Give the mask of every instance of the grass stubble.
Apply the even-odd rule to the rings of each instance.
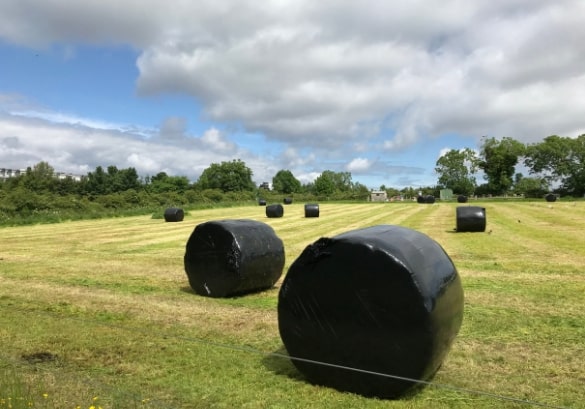
[[[555,406],[585,408],[585,308],[585,202],[490,202],[472,203],[486,208],[487,222],[486,233],[454,233],[456,203],[421,205],[413,203],[364,204],[320,204],[320,218],[305,218],[301,204],[286,205],[284,218],[267,219],[261,206],[191,211],[182,223],[166,223],[145,216],[2,228],[0,234],[0,407],[77,408],[134,408],[138,407],[177,408],[302,408],[308,407],[423,408],[458,408],[528,407],[532,405],[498,399],[491,394]],[[280,357],[285,351],[279,336],[276,310],[279,285],[269,291],[228,299],[214,299],[195,295],[189,287],[183,265],[185,244],[196,225],[207,220],[255,219],[271,225],[285,244],[286,260],[284,272],[306,246],[321,237],[378,224],[396,224],[422,231],[440,243],[456,264],[465,290],[465,313],[462,328],[434,381],[452,388],[430,386],[408,399],[389,401],[370,399],[306,383],[288,360]],[[486,394],[467,393],[461,389],[479,391]]]

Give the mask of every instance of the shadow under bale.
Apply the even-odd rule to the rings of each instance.
[[[270,226],[261,222],[250,220],[222,220],[203,223],[196,226],[187,243],[184,259],[184,266],[191,287],[197,294],[212,297],[226,297],[261,291],[273,287],[282,274],[285,261],[285,255],[283,243]]]
[[[486,228],[486,208],[475,206],[461,206],[456,208],[456,232],[484,232]]]
[[[266,206],[265,212],[267,217],[270,218],[278,218],[283,217],[284,211],[284,207],[280,204],[273,204]]]
[[[177,208],[167,208],[164,213],[164,216],[165,222],[180,222],[184,220],[184,213],[183,209]]]
[[[463,289],[456,269],[450,258],[439,244],[422,233],[400,226],[381,225],[349,232],[330,238],[322,238],[307,247],[293,263],[287,273],[279,293],[278,306],[278,322],[280,335],[293,363],[309,382],[367,396],[385,398],[397,398],[419,391],[420,383],[373,374],[366,371],[425,381],[430,380],[440,367],[462,323],[463,311]],[[327,363],[335,366],[321,365],[312,361]],[[354,368],[362,371],[348,370]]]
[[[304,209],[306,218],[313,217],[319,217],[319,205],[317,204],[305,204]]]

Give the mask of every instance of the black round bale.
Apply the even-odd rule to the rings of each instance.
[[[417,195],[417,203],[422,204],[426,203],[425,202],[425,196],[423,196],[419,195],[418,197]]]
[[[259,206],[266,206],[267,204],[266,200],[262,199],[259,199],[258,202]]]
[[[464,195],[459,195],[457,198],[457,202],[460,203],[467,203],[468,199],[468,197]]]
[[[475,206],[461,206],[456,208],[456,232],[484,232],[486,228],[486,208]]]
[[[316,361],[344,367],[426,381],[430,380],[440,367],[462,323],[464,297],[460,278],[450,258],[439,244],[424,234],[404,227],[388,225],[380,225],[364,229],[352,231],[330,238],[322,238],[307,247],[289,268],[279,293],[278,304],[278,321],[280,336],[290,356],[293,363],[309,382],[367,396],[383,398],[396,398],[417,390],[420,386],[414,382],[310,362]]]
[[[428,204],[432,204],[435,203],[435,197],[432,195],[427,195],[424,199],[424,203]]]
[[[180,222],[184,220],[184,213],[183,209],[179,208],[173,208],[175,207],[171,208],[167,208],[164,213],[164,216],[165,222]]]
[[[184,266],[191,287],[197,294],[212,297],[227,297],[261,291],[272,287],[281,276],[285,260],[284,244],[271,227],[264,223],[254,220],[241,220],[230,220],[210,221],[197,225],[186,244],[186,252],[184,258]]]
[[[317,204],[305,204],[304,209],[306,218],[311,217],[319,217],[320,210],[319,209],[319,205]]]
[[[545,200],[548,202],[555,202],[557,200],[557,196],[556,195],[552,193],[549,193],[545,195]]]
[[[270,218],[278,218],[283,217],[284,211],[284,207],[280,204],[273,204],[266,206],[265,212],[267,217]]]
[[[285,197],[283,201],[283,203],[289,205],[287,204],[291,204],[293,203],[293,199],[290,197]]]

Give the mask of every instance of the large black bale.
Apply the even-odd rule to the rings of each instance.
[[[426,203],[425,202],[425,196],[419,195],[417,197],[417,203],[422,204]]]
[[[281,276],[285,260],[285,255],[283,243],[270,226],[261,222],[250,220],[221,220],[207,222],[197,225],[186,244],[186,252],[184,258],[184,266],[191,287],[197,294],[212,297],[226,297],[261,291],[272,287]]]
[[[404,227],[387,224],[348,232],[331,238],[322,238],[307,247],[290,267],[279,292],[278,307],[278,322],[280,335],[293,363],[309,382],[363,395],[382,398],[397,398],[418,389],[420,384],[395,377],[429,381],[440,367],[462,323],[464,298],[460,278],[450,258],[439,244],[424,234]],[[377,375],[363,371],[385,374],[390,376]]]
[[[486,208],[475,206],[461,206],[456,208],[456,232],[484,232],[486,228]]]
[[[284,213],[284,209],[282,205],[280,204],[272,204],[267,206],[266,207],[265,212],[267,217],[270,218],[278,218],[282,217]]]
[[[434,204],[435,202],[435,197],[432,195],[427,195],[425,198],[425,203],[428,204]]]
[[[165,222],[179,222],[183,221],[184,217],[184,213],[183,209],[172,207],[174,208],[167,208],[164,213],[164,216]]]
[[[305,204],[304,209],[306,218],[311,217],[319,217],[319,213],[320,213],[318,204]]]
[[[287,204],[291,204],[293,203],[293,199],[290,197],[286,197],[283,199],[283,203],[289,205]]]
[[[545,200],[548,202],[555,202],[557,200],[557,196],[553,193],[549,193],[545,195]]]
[[[468,197],[464,195],[459,195],[457,198],[457,202],[460,203],[466,203],[468,201]]]

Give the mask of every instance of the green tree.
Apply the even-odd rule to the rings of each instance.
[[[315,179],[313,186],[314,193],[321,196],[330,196],[336,192],[336,183],[335,172],[328,170],[322,172],[320,176]]]
[[[57,180],[56,181],[54,169],[46,162],[42,161],[32,167],[33,168],[28,167],[22,179],[22,183],[25,188],[36,193],[49,192],[53,192],[55,188]]]
[[[534,144],[528,146],[525,156],[524,163],[530,170],[530,174],[541,174],[551,183],[555,181],[560,182],[564,190],[576,196],[582,196],[585,192],[585,134],[576,138],[564,137],[553,135],[545,138],[542,142]]]
[[[341,192],[347,192],[353,190],[354,185],[352,181],[352,176],[350,172],[332,172],[332,176],[336,189]]]
[[[221,162],[221,164],[213,163],[207,168],[203,172],[198,181],[199,188],[203,190],[206,189],[219,189],[224,192],[253,191],[256,187],[252,179],[253,171],[246,166],[246,163],[239,159],[228,162]]]
[[[452,190],[456,193],[469,195],[473,195],[476,185],[476,180],[473,175],[476,173],[478,165],[478,158],[473,150],[467,148],[462,150],[458,150],[452,149],[438,159],[436,163],[435,172],[439,175],[438,184]]]
[[[138,190],[142,188],[142,183],[135,168],[131,167],[130,168],[119,170],[117,176],[117,183],[121,192],[124,192],[128,190]]]
[[[488,182],[488,190],[493,194],[504,194],[512,187],[515,168],[519,161],[519,157],[523,156],[526,149],[525,145],[509,137],[505,137],[500,140],[493,138],[484,138],[480,151],[480,159],[478,163],[479,168],[484,171],[484,177]]]
[[[533,177],[525,177],[519,173],[515,175],[514,193],[524,195],[527,197],[541,197],[547,192],[548,188],[548,184],[547,180],[543,178]]]
[[[301,185],[300,181],[295,178],[291,171],[287,170],[279,170],[276,174],[272,179],[273,190],[280,193],[286,194],[297,193],[301,191]]]
[[[169,176],[164,172],[159,172],[158,174],[150,178],[149,190],[155,193],[171,192],[184,193],[188,189],[189,185],[189,181],[187,177],[183,176]]]
[[[88,172],[85,185],[86,192],[91,195],[102,195],[108,193],[109,188],[107,183],[108,181],[107,175],[101,166],[97,166],[94,172]]]
[[[56,181],[55,192],[62,196],[71,194],[75,194],[79,192],[80,182],[76,181],[71,176],[67,176],[63,178]]]

